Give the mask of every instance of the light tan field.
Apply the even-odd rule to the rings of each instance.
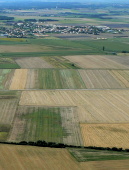
[[[78,106],[79,121],[82,123],[125,123],[129,122],[129,90],[77,90],[50,90],[42,91],[38,90],[40,91],[23,91],[21,96],[20,105],[32,105],[53,106]]]
[[[129,88],[129,71],[124,71],[126,70],[122,71],[123,70],[116,71],[114,70],[112,71],[115,76],[123,83],[126,88]]]
[[[124,124],[120,123],[122,124],[83,124],[79,125],[81,126],[82,135],[84,143],[84,146],[91,146],[104,147],[108,147],[113,148],[111,147],[124,148],[129,148],[129,129],[129,124]]]
[[[3,170],[37,170],[72,170],[72,169],[76,170],[80,170],[81,168],[80,164],[74,160],[67,150],[65,149],[64,149],[44,148],[32,146],[24,146],[6,145],[2,145],[1,143],[0,148],[0,169]],[[85,169],[87,166],[88,165],[84,165]]]
[[[0,52],[3,53],[18,52],[38,52],[47,51],[53,49],[50,47],[43,46],[37,45],[31,45],[33,44],[30,45],[26,44],[28,45],[24,44],[26,45],[0,45]]]
[[[116,88],[125,88],[124,82],[121,82],[119,78],[115,77],[115,72],[113,76],[112,73],[113,75],[112,71],[108,70],[89,70],[81,69],[77,71],[80,73],[80,74],[85,84],[88,89],[101,89]],[[113,71],[116,72],[118,71]]]
[[[24,58],[19,58],[15,60],[18,65],[22,68],[54,68],[52,65],[47,62],[48,61],[43,60],[43,58],[37,57],[28,57]]]
[[[129,67],[126,66],[110,59],[106,58],[105,56],[99,55],[81,55],[79,56],[67,56],[63,58],[65,58],[76,64],[78,66],[82,68],[101,68],[116,69],[125,69],[129,68]]]
[[[26,69],[21,69],[23,70],[17,69],[16,69],[14,73],[14,75],[12,81],[12,82],[9,89],[11,90],[15,90],[24,89],[26,84],[27,76],[27,74],[28,70]]]
[[[26,85],[25,89],[34,89],[38,87],[38,70],[36,69],[37,70],[33,69],[28,69],[28,71]]]
[[[61,69],[51,69],[46,67],[52,67],[47,62],[40,58],[28,58],[24,58],[26,59],[21,59],[25,68],[30,67],[38,67],[38,65],[45,68],[39,69],[1,69],[0,74],[0,89],[20,90],[27,89],[124,89],[129,88],[129,70],[116,70],[92,69]]]

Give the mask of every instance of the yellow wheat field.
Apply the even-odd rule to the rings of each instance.
[[[66,149],[60,149],[44,148],[32,146],[24,146],[6,145],[2,145],[1,143],[0,148],[0,170],[37,170],[72,170],[72,169],[76,170],[80,170],[81,168],[81,167],[78,162],[77,163],[73,157],[72,159],[72,157]],[[87,164],[83,167],[87,168]]]
[[[81,129],[84,145],[85,146],[89,146],[106,147],[114,147],[121,148],[121,147],[125,149],[125,148],[129,148],[129,124],[81,124]]]
[[[48,148],[44,148],[32,146],[27,146],[9,145],[5,145],[1,144],[0,147],[0,170],[15,170],[13,169],[20,170],[36,170],[34,169],[43,170],[128,170],[129,164],[129,160],[121,160],[101,161],[81,162],[77,162],[69,153],[66,149]]]
[[[28,70],[27,69],[23,69],[19,70],[21,69],[16,69],[14,73],[14,75],[10,86],[10,90],[13,90],[24,89],[26,84]]]
[[[40,90],[38,91],[23,91],[21,96],[20,105],[32,105],[53,106],[77,106],[78,110],[79,117],[79,121],[82,123],[119,123],[125,123],[129,122],[129,90],[46,90],[42,91]]]

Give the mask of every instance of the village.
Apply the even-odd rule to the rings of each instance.
[[[91,34],[98,35],[102,33],[123,34],[122,33],[126,31],[127,30],[121,29],[113,29],[107,26],[102,26],[84,25],[71,26],[73,25],[67,25],[49,24],[47,22],[35,21],[36,22],[27,20],[28,21],[9,21],[5,24],[8,26],[4,27],[0,27],[0,36],[8,37],[13,38],[33,38],[36,36],[44,36],[47,34],[53,33],[60,34]]]

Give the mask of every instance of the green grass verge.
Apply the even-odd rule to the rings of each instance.
[[[10,130],[10,125],[6,124],[0,124],[0,141],[2,142],[6,141]]]
[[[11,69],[0,69],[0,90],[5,88],[5,84],[6,78],[11,71]]]
[[[99,150],[89,149],[68,149],[68,150],[73,157],[79,162],[93,161],[97,161],[112,160],[118,160],[129,159],[129,153],[125,152],[108,151]]]
[[[14,63],[0,63],[0,69],[19,69],[20,67],[18,64]]]

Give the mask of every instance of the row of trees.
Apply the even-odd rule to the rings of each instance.
[[[38,22],[36,21],[43,22],[48,22],[57,21],[59,20],[51,19],[37,19],[39,20],[35,19],[24,19],[25,22]]]
[[[61,143],[49,142],[39,140],[36,142],[31,142],[33,141],[25,142],[27,141],[15,142],[0,142],[0,143],[5,144],[21,145],[26,145],[35,146],[44,147],[59,148],[80,148],[89,149],[104,150],[112,151],[116,151],[123,152],[121,151],[125,152],[129,152],[129,149],[118,148],[114,147],[111,148],[107,147],[102,147],[90,146],[86,147],[80,146],[69,145]]]

